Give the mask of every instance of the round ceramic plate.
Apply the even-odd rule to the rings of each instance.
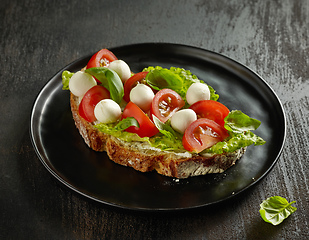
[[[32,110],[30,131],[33,144],[39,158],[48,171],[64,184],[75,191],[85,196],[102,203],[127,209],[146,210],[175,210],[195,208],[217,203],[232,197],[251,187],[265,176],[272,168],[278,159],[285,140],[286,125],[285,116],[282,106],[277,96],[268,84],[256,74],[244,66],[220,54],[189,46],[162,43],[158,44],[151,43],[124,46],[111,49],[119,59],[126,61],[134,72],[142,71],[144,67],[157,65],[168,68],[172,66],[184,68],[189,70],[215,89],[220,96],[219,101],[226,105],[230,110],[235,109],[241,110],[248,115],[261,121],[261,126],[254,132],[268,142],[261,146],[249,146],[244,156],[232,167],[221,174],[212,174],[180,180],[160,175],[154,172],[142,173],[128,167],[121,166],[111,161],[105,153],[98,153],[88,148],[79,134],[72,118],[69,102],[69,91],[62,90],[61,74],[63,70],[76,72],[86,65],[91,55],[78,60],[61,69],[43,88],[36,99]]]

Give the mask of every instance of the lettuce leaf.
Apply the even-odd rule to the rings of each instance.
[[[138,142],[146,142],[150,143],[149,138],[147,137],[142,138],[137,135],[137,134],[124,131],[122,131],[130,126],[126,125],[128,124],[121,121],[122,122],[116,123],[108,123],[110,124],[99,123],[93,126],[96,128],[100,131],[107,134],[111,135],[120,139],[124,141],[131,142],[135,141]]]
[[[155,147],[165,151],[186,152],[184,151],[186,151],[183,146],[182,143],[182,139],[176,138],[173,139],[167,136],[168,135],[160,134],[162,135],[158,135],[149,139],[150,141],[150,145],[153,147]]]
[[[225,119],[225,128],[229,131],[237,132],[240,133],[246,131],[255,130],[260,126],[261,122],[258,120],[254,119],[250,117],[238,110],[234,110],[229,113],[229,114]]]
[[[186,70],[182,68],[171,67],[170,69],[163,68],[159,66],[155,67],[151,66],[142,70],[149,72],[146,77],[146,81],[153,89],[160,90],[164,88],[169,88],[175,91],[186,101],[186,93],[191,84],[196,82],[200,82],[206,84],[204,81],[198,79],[196,75],[192,74],[189,70]],[[211,95],[211,100],[218,100],[219,96],[211,86],[207,85],[209,88]]]
[[[249,131],[240,133],[229,132],[230,136],[225,140],[223,142],[219,142],[211,147],[207,149],[206,149],[201,153],[206,153],[221,154],[225,152],[233,152],[243,147],[246,147],[252,145],[252,144],[257,145],[263,145],[265,142],[262,138]]]
[[[65,90],[69,90],[69,82],[70,78],[75,74],[69,71],[66,70],[62,72],[62,85],[63,85],[62,89]]]
[[[238,110],[234,110],[229,113],[229,115],[224,119],[225,123],[225,127],[229,132],[229,137],[225,140],[223,142],[219,142],[210,148],[204,150],[203,153],[208,153],[221,154],[225,152],[232,152],[238,149],[252,145],[262,145],[267,142],[261,138],[250,131],[251,130],[255,130],[259,127],[261,123],[259,120],[251,118],[245,114]]]

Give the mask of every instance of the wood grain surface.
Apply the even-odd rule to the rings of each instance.
[[[309,115],[309,78],[309,0],[268,0],[264,1],[216,0],[196,0],[134,1],[130,0],[110,1],[76,1],[2,0],[0,6],[0,82],[0,222],[0,239],[309,239],[309,143],[308,119]],[[245,65],[255,71],[274,89],[281,101],[286,112],[287,130],[286,143],[280,158],[270,173],[252,188],[230,200],[213,206],[187,211],[167,213],[156,213],[129,211],[107,206],[88,199],[70,190],[55,179],[44,167],[39,160],[33,148],[29,134],[29,124],[32,105],[40,90],[57,71],[74,60],[103,48],[145,42],[157,42],[178,43],[203,48],[223,54]],[[259,205],[264,199],[276,195],[284,196],[289,201],[297,201],[294,205],[298,210],[277,227],[263,221],[259,214]]]

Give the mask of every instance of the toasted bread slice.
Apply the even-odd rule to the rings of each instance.
[[[160,149],[152,147],[147,143],[141,142],[127,142],[102,132],[93,127],[93,124],[88,122],[80,116],[78,112],[79,98],[75,96],[71,93],[70,99],[71,109],[76,126],[79,130],[80,134],[83,138],[86,144],[95,151],[106,151],[110,159],[114,162],[124,166],[128,166],[142,172],[146,172],[154,170],[163,175],[178,178],[186,178],[192,176],[204,175],[210,173],[221,173],[235,164],[236,161],[241,158],[245,151],[245,147],[231,153],[221,154],[210,156],[203,156],[198,154],[186,152],[179,152],[163,151]]]

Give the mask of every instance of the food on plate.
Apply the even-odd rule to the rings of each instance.
[[[223,104],[218,101],[219,96],[212,87],[187,70],[177,67],[165,68],[158,66],[150,66],[137,73],[132,73],[128,64],[115,56],[112,52],[106,49],[102,49],[92,56],[86,67],[75,73],[64,71],[62,75],[63,89],[70,90],[70,106],[75,124],[87,145],[95,151],[106,151],[110,159],[116,163],[133,168],[141,172],[156,171],[160,174],[171,177],[180,178],[204,175],[210,173],[221,173],[232,166],[245,152],[248,145],[261,145],[265,143],[263,139],[251,132],[259,127],[261,123],[238,110],[230,110]]]

